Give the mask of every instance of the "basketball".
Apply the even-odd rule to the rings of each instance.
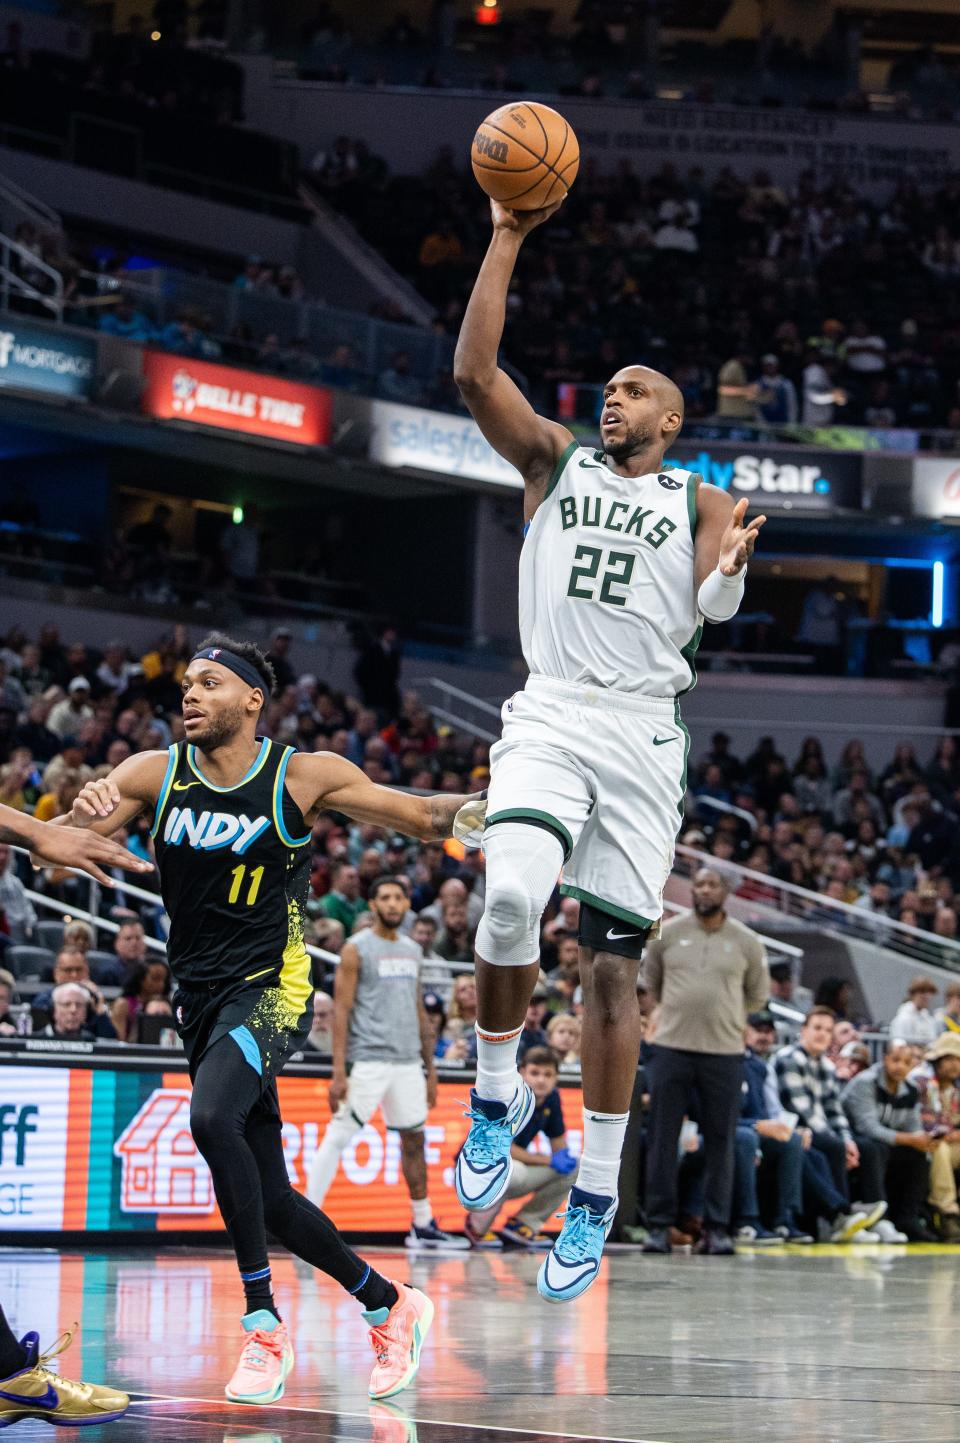
[[[513,209],[531,210],[553,204],[566,194],[577,175],[580,155],[576,136],[566,120],[555,110],[537,102],[516,102],[501,107],[483,120],[474,137],[471,154],[473,172],[482,189],[493,199]]]

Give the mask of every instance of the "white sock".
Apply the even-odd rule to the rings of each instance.
[[[517,1055],[522,1026],[507,1032],[494,1032],[482,1029],[478,1022],[475,1029],[477,1040],[477,1070],[475,1088],[478,1096],[487,1101],[511,1102],[517,1088]]]
[[[429,1227],[433,1218],[432,1206],[429,1198],[419,1200],[411,1198],[413,1221],[413,1227],[422,1229]]]
[[[629,1114],[610,1114],[584,1108],[584,1145],[576,1182],[577,1189],[603,1196],[615,1197],[618,1193],[618,1181],[621,1156]]]

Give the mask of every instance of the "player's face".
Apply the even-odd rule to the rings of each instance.
[[[383,886],[378,891],[375,898],[370,899],[370,908],[385,926],[392,929],[398,927],[409,909],[409,901],[401,886]]]
[[[228,669],[215,662],[203,660],[191,664],[182,680],[182,703],[184,730],[187,741],[203,751],[210,751],[231,741],[250,720],[256,721],[260,708],[251,708],[251,698],[261,695]]]
[[[642,450],[653,441],[662,439],[666,428],[675,431],[679,428],[679,415],[674,424],[667,427],[668,410],[655,373],[644,367],[628,367],[615,374],[604,387],[600,431],[603,449],[614,461],[621,462]]]

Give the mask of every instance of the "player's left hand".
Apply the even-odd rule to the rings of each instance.
[[[487,808],[487,792],[483,791],[462,804],[456,814],[453,825],[453,837],[469,849],[478,849],[482,846],[483,832]]]
[[[432,1110],[436,1106],[438,1095],[438,1081],[436,1072],[432,1069],[426,1073],[426,1089],[428,1110]]]
[[[154,869],[150,863],[135,856],[118,842],[91,832],[85,832],[66,827],[46,825],[43,829],[41,838],[32,842],[31,859],[35,858],[42,864],[52,864],[73,868],[85,872],[107,887],[113,888],[118,884],[100,867],[116,867],[128,872],[149,873]]]
[[[720,548],[719,569],[723,575],[733,576],[743,569],[754,550],[758,533],[767,518],[763,515],[753,518],[746,526],[743,524],[748,505],[747,498],[742,498],[736,504],[729,523],[723,535]]]

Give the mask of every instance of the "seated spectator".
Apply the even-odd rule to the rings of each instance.
[[[410,933],[411,939],[419,945],[426,961],[442,960],[434,948],[438,931],[438,924],[435,918],[422,913],[414,918]]]
[[[91,1002],[91,1008],[87,1022],[89,1029],[98,1037],[115,1041],[117,1034],[108,1014],[105,1000],[98,986],[91,978],[85,953],[72,950],[65,944],[58,955],[53,968],[52,980],[55,987],[68,982],[80,984],[86,991]],[[33,1005],[38,1011],[53,1012],[52,990],[35,995]]]
[[[321,899],[320,908],[323,915],[341,923],[348,939],[356,929],[357,918],[366,910],[366,903],[360,894],[360,878],[356,867],[344,860],[337,863],[331,872],[331,890]]]
[[[135,343],[145,344],[156,338],[157,332],[153,323],[146,314],[138,310],[129,296],[121,293],[115,306],[101,315],[98,324],[99,330],[104,333],[114,335]]]
[[[467,901],[453,897],[443,903],[441,920],[442,924],[435,943],[435,949],[439,957],[445,960],[460,963],[473,961],[475,929],[469,926]]]
[[[853,991],[852,984],[846,979],[839,977],[826,977],[819,983],[814,996],[814,1006],[825,1008],[834,1014],[835,1024],[849,1020],[849,1011],[852,1001]],[[836,1039],[836,1025],[834,1031],[834,1045],[838,1040],[842,1046],[846,1041],[851,1040],[850,1036],[844,1036],[840,1039]]]
[[[170,970],[164,961],[154,958],[149,958],[143,962],[133,964],[129,969],[122,987],[121,996],[115,1000],[111,1009],[111,1018],[119,1040],[125,1042],[136,1042],[138,1038],[138,1028],[139,1018],[148,1002],[158,998],[169,999],[171,983]]]
[[[543,1247],[547,1240],[541,1230],[544,1224],[562,1205],[576,1178],[578,1162],[569,1149],[563,1114],[561,1095],[557,1087],[557,1062],[553,1050],[535,1046],[522,1059],[520,1073],[534,1094],[535,1106],[528,1122],[515,1136],[511,1147],[512,1173],[504,1201],[533,1195],[520,1212],[506,1220],[501,1231],[502,1239],[520,1247],[533,1248]],[[496,1247],[499,1241],[489,1230],[500,1208],[500,1203],[490,1209],[471,1212],[466,1215],[465,1234],[475,1247]],[[549,1154],[529,1150],[531,1143],[541,1134],[551,1146]]]
[[[867,1230],[885,1214],[886,1204],[872,1199],[870,1209],[860,1210],[850,1208],[848,1172],[859,1165],[860,1155],[840,1100],[840,1091],[834,1069],[825,1056],[832,1040],[834,1021],[833,1013],[825,1007],[813,1007],[806,1018],[797,1044],[785,1047],[775,1054],[773,1061],[782,1108],[797,1117],[797,1124],[810,1133],[809,1147],[821,1156],[827,1165],[829,1191],[819,1190],[819,1215],[826,1219],[831,1241],[847,1241]]]
[[[760,418],[768,424],[794,424],[797,419],[797,395],[792,380],[781,374],[779,359],[774,353],[763,355],[761,362],[761,374],[756,387],[756,403]]]
[[[442,998],[437,992],[429,991],[423,994],[424,1007],[434,1040],[433,1057],[438,1060],[444,1057],[448,1049],[448,1044],[445,1040],[443,1034],[447,1024],[447,1015]]]
[[[567,1013],[558,1013],[551,1018],[546,1029],[548,1044],[558,1058],[558,1065],[563,1070],[579,1070],[582,1026],[579,1018]]]
[[[67,923],[64,927],[61,944],[63,949],[81,952],[85,956],[93,948],[96,940],[93,929],[88,922],[76,920]]]
[[[813,1004],[813,996],[810,990],[798,984],[794,976],[793,966],[789,961],[779,962],[775,961],[769,964],[771,998],[783,1003],[799,1012],[807,1013]]]
[[[855,1176],[855,1188],[862,1197],[887,1200],[889,1216],[877,1221],[873,1227],[882,1242],[932,1241],[929,1230],[921,1224],[920,1214],[928,1193],[929,1155],[938,1144],[922,1125],[919,1088],[907,1080],[913,1064],[910,1048],[894,1035],[886,1044],[883,1060],[868,1068],[845,1085],[840,1097],[861,1156]]]
[[[960,1074],[960,1036],[944,1032],[927,1050],[925,1056],[927,1066],[915,1069],[909,1078],[918,1088],[923,1128],[936,1144],[931,1156],[929,1203],[933,1211],[932,1220],[942,1240],[955,1243],[960,1241],[960,1202],[958,1198],[956,1172],[960,1165],[960,1089],[957,1085]]]
[[[731,1213],[734,1241],[754,1245],[770,1242],[812,1242],[797,1224],[802,1207],[803,1141],[792,1119],[784,1118],[774,1077],[769,1070],[768,1059],[776,1044],[775,1019],[767,1008],[748,1016],[745,1038],[743,1097],[735,1144],[733,1201]],[[768,1231],[761,1222],[758,1190],[760,1168],[771,1175],[774,1196],[773,1231]]]
[[[936,1011],[935,1016],[941,1027],[942,1031],[960,1034],[960,981],[955,981],[948,984],[944,991],[944,1007]]]
[[[472,974],[460,974],[455,978],[445,1034],[449,1046],[445,1055],[446,1060],[459,1063],[476,1061],[476,1045],[477,997],[475,980]]]
[[[95,1041],[95,1033],[89,1025],[89,1019],[92,1009],[92,1002],[85,988],[76,983],[66,982],[54,988],[52,994],[52,1020],[42,1031],[41,1035],[62,1040],[78,1040]]]
[[[332,1030],[334,1014],[334,1000],[328,992],[318,989],[314,992],[311,1029],[304,1043],[304,1048],[315,1051],[326,1057],[332,1057]]]
[[[543,1047],[548,1045],[548,1040],[544,1025],[546,1019],[549,994],[546,985],[539,980],[535,986],[528,1006],[518,1045],[518,1056],[522,1057],[526,1051],[533,1047]]]
[[[84,722],[93,718],[94,710],[90,702],[91,690],[89,681],[85,677],[76,676],[69,682],[67,696],[53,707],[47,720],[47,727],[63,742],[64,738],[77,735]]]
[[[907,998],[897,1011],[890,1025],[890,1034],[909,1043],[922,1045],[932,1043],[943,1029],[932,1009],[932,1003],[938,992],[937,985],[929,978],[918,976],[910,982]]]
[[[412,405],[419,405],[424,399],[423,388],[420,382],[412,373],[410,357],[407,352],[399,351],[393,355],[389,366],[382,371],[378,379],[378,394],[385,399]]]
[[[16,873],[14,865],[14,853],[8,845],[0,843],[0,913],[5,924],[4,930],[14,944],[28,943],[32,937],[37,920],[36,911],[26,893],[26,888]]]
[[[139,918],[129,917],[120,922],[118,931],[114,935],[113,950],[116,960],[113,964],[99,963],[92,969],[95,980],[105,986],[122,986],[133,967],[147,962],[148,952],[143,925]]]
[[[845,1083],[850,1081],[871,1066],[871,1058],[870,1051],[867,1045],[857,1040],[850,1040],[842,1046],[834,1064],[838,1080]]]
[[[13,1004],[15,995],[15,980],[12,974],[5,969],[0,968],[0,1036],[11,1036],[16,1035],[18,1030],[10,1010]]]

